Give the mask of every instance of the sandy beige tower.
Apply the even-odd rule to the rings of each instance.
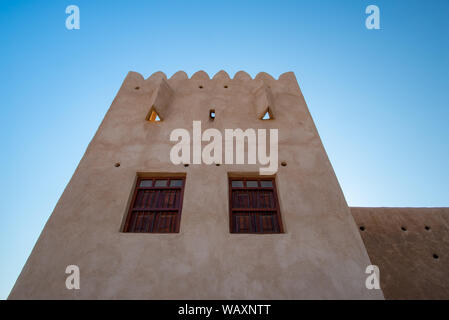
[[[265,73],[259,73],[254,80],[246,72],[238,72],[232,80],[223,70],[210,79],[205,72],[199,71],[190,78],[182,71],[169,78],[159,72],[146,79],[134,72],[129,73],[38,240],[10,295],[10,299],[325,299],[383,299],[382,290],[367,290],[365,269],[371,263],[357,228],[293,73],[282,74],[277,80]],[[215,128],[221,132],[227,129],[279,129],[279,169],[274,176],[282,232],[264,234],[230,233],[230,178],[257,178],[260,165],[248,164],[206,164],[174,165],[170,159],[170,152],[174,144],[170,139],[171,132],[179,127],[191,131],[193,121],[201,121],[202,129]],[[136,182],[143,177],[179,177],[185,179],[178,233],[123,232],[134,200]],[[80,271],[80,290],[66,289],[67,265],[77,265]],[[272,120],[261,119],[268,110]],[[215,114],[215,119],[211,120],[211,109]]]

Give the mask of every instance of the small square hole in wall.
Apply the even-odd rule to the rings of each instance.
[[[216,115],[215,110],[216,109],[210,109],[209,114],[210,119],[213,120],[214,120]]]

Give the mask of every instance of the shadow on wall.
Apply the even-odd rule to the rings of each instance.
[[[380,276],[381,286],[386,299],[449,299],[449,208],[370,208],[352,207],[351,212],[356,222],[372,263],[380,267]]]

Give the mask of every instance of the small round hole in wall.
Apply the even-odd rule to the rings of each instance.
[[[226,85],[224,85],[224,88],[228,88],[228,86]]]
[[[198,87],[201,89],[203,89],[203,86],[201,85]]]
[[[404,227],[401,227],[402,232],[403,231],[407,231],[406,227],[402,226]]]
[[[138,90],[141,88],[138,86],[137,86],[133,89]]]
[[[118,162],[113,165],[116,167],[120,167],[121,164]]]
[[[425,230],[430,231],[431,228],[429,226],[425,226]]]
[[[184,167],[189,167],[189,164],[184,164]]]
[[[221,165],[219,164],[218,162],[216,165],[217,167]]]
[[[287,163],[284,161],[285,162],[281,162],[281,166],[285,167],[286,165],[287,167]]]
[[[361,231],[365,231],[365,227],[364,226],[360,226],[360,229]]]
[[[437,254],[433,254],[433,258],[435,259],[439,259],[439,256]]]

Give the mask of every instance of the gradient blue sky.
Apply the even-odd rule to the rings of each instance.
[[[1,0],[0,5],[1,134],[0,183],[1,198],[0,207],[0,298],[6,298],[42,229],[129,70],[140,72],[145,78],[160,69],[170,76],[180,69],[191,75],[202,68],[211,76],[223,68],[232,76],[241,69],[254,76],[262,70],[276,77],[287,71],[294,71],[349,204],[355,206],[449,206],[448,140],[449,136],[449,0],[416,1],[410,0],[248,1],[80,1],[9,1]],[[65,27],[65,7],[71,4],[79,5],[81,13],[81,30],[68,31]],[[378,5],[381,11],[381,30],[366,30],[365,25],[365,7],[370,4]]]

